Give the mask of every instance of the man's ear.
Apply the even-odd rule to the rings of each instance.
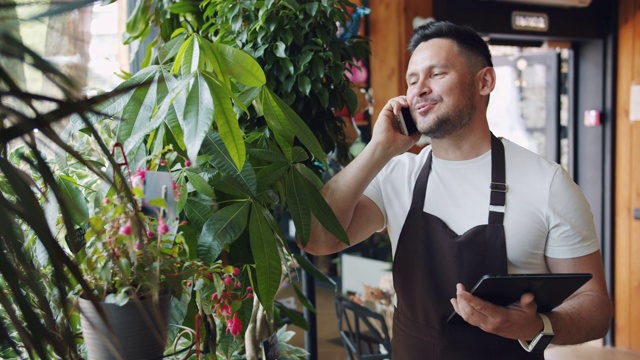
[[[478,82],[480,87],[478,92],[482,95],[488,96],[493,90],[495,86],[496,80],[496,75],[495,71],[493,67],[486,67],[482,69],[477,73]]]

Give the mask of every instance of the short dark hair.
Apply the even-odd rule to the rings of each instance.
[[[490,51],[488,45],[474,29],[466,25],[460,25],[445,21],[432,21],[415,29],[413,35],[409,41],[408,48],[412,54],[421,43],[434,39],[439,38],[449,39],[457,43],[460,48],[467,56],[466,60],[469,65],[474,64],[480,68],[487,66],[493,67]],[[479,59],[483,62],[478,64]]]

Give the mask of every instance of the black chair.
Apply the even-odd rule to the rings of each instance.
[[[335,296],[335,303],[338,323],[338,327],[342,341],[347,351],[349,360],[364,360],[391,359],[391,343],[388,330],[387,325],[382,314],[375,312],[368,308],[358,304],[338,292]]]

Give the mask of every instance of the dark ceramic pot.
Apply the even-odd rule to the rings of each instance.
[[[123,306],[105,303],[100,304],[113,331],[112,333],[95,306],[88,300],[79,298],[79,308],[81,312],[81,324],[89,360],[118,359],[128,360],[139,359],[162,359],[167,341],[169,311],[171,299],[171,295],[167,294],[160,297],[158,303],[154,303],[151,298],[139,301],[131,301]]]

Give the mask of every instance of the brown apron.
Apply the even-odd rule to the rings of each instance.
[[[489,211],[489,224],[476,226],[461,235],[457,235],[439,218],[423,211],[432,158],[431,152],[419,175],[414,189],[412,203],[399,238],[393,262],[393,277],[397,300],[397,307],[394,314],[392,348],[393,359],[402,360],[417,359],[421,360],[436,359],[449,360],[544,359],[543,353],[527,353],[516,341],[485,332],[478,328],[465,323],[458,325],[447,324],[446,320],[453,310],[450,300],[456,296],[456,283],[463,283],[468,290],[485,274],[507,274],[507,255],[503,222],[504,212]],[[504,206],[506,196],[504,146],[501,141],[492,134],[492,150],[491,205]]]

